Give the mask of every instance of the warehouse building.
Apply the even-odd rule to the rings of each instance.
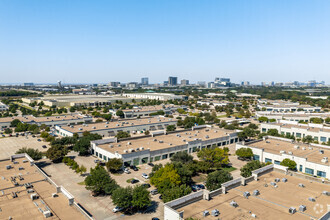
[[[261,132],[265,133],[270,129],[277,129],[278,133],[284,135],[292,135],[297,139],[302,139],[307,136],[312,136],[314,140],[314,141],[318,141],[320,143],[327,143],[330,139],[330,127],[327,127],[321,124],[303,124],[296,122],[292,121],[280,120],[280,122],[278,123],[264,123],[260,124]]]
[[[122,131],[135,134],[139,132],[142,133],[146,131],[164,130],[167,126],[172,125],[176,125],[177,121],[176,119],[161,116],[157,117],[152,117],[130,120],[124,120],[108,122],[93,123],[89,124],[84,124],[65,126],[55,126],[56,134],[61,136],[68,137],[72,137],[75,132],[81,137],[85,131],[98,134],[104,137],[109,137],[114,136],[120,131]]]
[[[184,100],[188,98],[186,97],[181,95],[177,95],[170,93],[126,93],[122,95],[129,98],[138,99],[151,99],[163,101],[172,100]]]
[[[133,109],[128,109],[122,110],[124,114],[124,118],[129,118],[144,117],[148,116],[153,113],[157,113],[159,111],[163,111],[165,115],[169,115],[173,114],[176,110],[180,108],[184,110],[188,110],[186,106],[165,105],[158,105],[156,106],[138,106],[131,108]],[[115,110],[111,109],[110,112],[111,114],[116,115],[117,110]]]
[[[25,116],[16,116],[12,117],[0,118],[0,128],[3,129],[9,127],[10,127],[11,122],[16,119],[20,120],[22,123],[31,124],[36,124],[39,126],[43,124],[47,125],[48,126],[63,125],[74,124],[85,123],[89,123],[93,121],[92,117],[87,116],[79,114],[69,114],[67,115],[52,116],[44,117],[36,117],[31,115]]]
[[[168,134],[164,131],[156,132],[152,132],[151,136],[144,136],[136,138],[131,138],[123,140],[118,140],[114,138],[92,141],[91,144],[91,153],[101,159],[107,161],[113,158],[120,158],[127,164],[132,164],[137,165],[169,158],[174,154],[178,152],[184,151],[188,153],[192,153],[197,151],[197,149],[209,148],[212,146],[223,146],[235,143],[239,141],[237,134],[238,132],[221,129],[217,129],[206,126],[196,126],[191,129],[193,130],[178,131]]]
[[[316,178],[300,175],[298,178],[295,173],[288,172],[286,167],[274,164],[272,164],[254,171],[252,171],[252,176],[247,178],[239,178],[223,183],[221,188],[213,191],[209,191],[204,189],[180,198],[169,202],[164,205],[164,220],[171,220],[196,219],[220,219],[225,220],[248,219],[266,219],[270,220],[287,219],[308,220],[313,219],[328,220],[330,216],[329,204],[330,194],[330,182],[324,183],[318,182]]]
[[[294,121],[298,122],[301,121],[306,122],[310,122],[310,119],[313,118],[322,118],[323,120],[329,117],[330,117],[330,113],[320,113],[300,112],[292,113],[288,112],[278,113],[263,111],[257,111],[256,113],[256,117],[257,119],[261,117],[267,117],[268,119],[283,120]]]
[[[270,112],[296,112],[300,111],[309,112],[319,112],[321,111],[321,107],[306,105],[300,105],[299,103],[286,101],[280,100],[258,100],[258,102],[257,106],[260,110]]]
[[[330,165],[329,161],[330,155],[330,147],[328,146],[313,144],[307,145],[309,144],[297,143],[290,139],[276,137],[267,136],[263,140],[259,140],[254,142],[243,143],[236,143],[236,150],[242,148],[251,148],[253,152],[254,156],[254,160],[258,160],[262,162],[270,162],[276,164],[280,164],[280,162],[287,158],[296,162],[298,171],[304,173],[319,177],[330,179]]]
[[[0,189],[1,193],[0,198],[0,219],[82,219],[92,219],[82,207],[76,203],[74,197],[62,186],[56,185],[40,168],[35,165],[33,160],[26,154],[12,155],[9,159],[0,160]]]

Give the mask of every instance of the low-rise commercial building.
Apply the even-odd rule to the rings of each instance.
[[[122,110],[124,114],[124,118],[130,118],[143,117],[150,116],[150,114],[155,113],[159,111],[163,111],[165,115],[170,115],[174,113],[178,108],[180,108],[184,110],[188,110],[186,106],[165,105],[158,105],[156,106],[145,106],[133,107],[132,109],[128,109]],[[111,109],[110,112],[112,115],[116,115],[117,110]]]
[[[0,128],[3,129],[9,127],[12,121],[16,119],[20,120],[22,123],[31,124],[36,124],[39,126],[43,124],[47,125],[48,126],[63,125],[74,124],[85,123],[89,123],[93,121],[92,117],[87,116],[79,114],[70,114],[66,115],[53,116],[43,117],[36,117],[31,115],[25,116],[18,116],[10,117],[0,118]]]
[[[219,129],[203,126],[192,127],[192,130],[179,131],[168,134],[164,131],[158,132],[152,132],[152,136],[144,136],[136,138],[131,138],[123,140],[118,140],[114,138],[99,140],[91,142],[91,153],[101,159],[107,161],[113,158],[120,158],[127,164],[132,164],[136,165],[160,160],[169,158],[174,154],[178,152],[184,151],[188,153],[196,152],[198,149],[209,148],[212,146],[223,146],[235,143],[239,141],[237,134],[237,132],[221,129]]]
[[[330,117],[330,113],[321,113],[301,112],[297,112],[293,113],[287,112],[280,113],[263,111],[257,111],[256,114],[256,118],[262,117],[266,117],[269,119],[284,120],[293,121],[297,121],[297,122],[301,121],[306,122],[310,122],[310,119],[313,118],[320,118],[325,119],[329,117]]]
[[[328,220],[330,216],[330,210],[328,209],[330,190],[330,185],[323,183],[317,182],[316,178],[309,177],[304,175],[297,177],[295,173],[288,171],[286,167],[274,164],[272,164],[252,172],[252,176],[247,178],[239,178],[223,183],[221,188],[213,191],[209,191],[205,189],[199,191],[169,202],[164,205],[164,220],[203,219],[221,219],[225,220],[248,219],[272,219],[270,220],[285,219],[309,220],[311,219]]]
[[[303,105],[298,104],[300,103],[288,102],[290,101],[276,100],[258,100],[258,102],[257,106],[260,110],[270,112],[296,112],[300,111],[309,112],[320,112],[322,108],[317,106]]]
[[[143,132],[147,131],[164,130],[167,126],[172,125],[176,125],[178,120],[174,119],[165,117],[148,117],[150,118],[145,118],[130,120],[124,120],[108,122],[93,123],[89,124],[84,124],[65,126],[55,126],[56,134],[61,136],[68,137],[72,137],[76,133],[81,137],[85,131],[98,134],[104,137],[109,137],[114,136],[120,131],[131,133]]]
[[[295,137],[297,139],[302,139],[306,137],[307,136],[312,136],[314,140],[314,141],[318,141],[320,143],[327,143],[330,139],[330,128],[325,126],[321,124],[303,124],[293,121],[289,121],[281,120],[277,123],[264,123],[260,124],[260,126],[261,132],[266,133],[270,129],[277,129],[278,133],[284,135],[291,135]]]
[[[8,106],[1,102],[0,103],[0,112],[3,111],[7,111],[9,109]]]
[[[169,100],[182,100],[186,99],[186,97],[181,95],[177,95],[169,93],[126,93],[122,95],[129,98],[138,99],[152,99],[164,101]]]
[[[2,193],[0,197],[0,219],[68,219],[92,219],[82,207],[76,203],[73,196],[62,186],[56,185],[40,168],[35,165],[33,160],[26,154],[12,155],[9,159],[0,160],[0,190]]]
[[[320,177],[330,179],[330,164],[328,160],[330,157],[330,147],[328,146],[313,144],[307,145],[309,144],[297,143],[290,139],[275,137],[268,136],[264,138],[264,139],[252,142],[244,143],[236,143],[236,150],[242,148],[248,148],[252,149],[254,156],[254,160],[258,160],[262,162],[270,162],[276,164],[280,164],[280,162],[287,158],[288,158],[296,162],[298,171],[301,172]]]

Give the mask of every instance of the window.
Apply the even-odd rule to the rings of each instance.
[[[222,146],[226,145],[226,142],[222,142]]]
[[[155,159],[155,161],[159,161],[160,160],[160,156],[156,156]]]
[[[321,171],[317,171],[317,176],[322,177],[326,177],[326,172]]]
[[[314,175],[314,170],[309,168],[305,168],[305,173],[309,174]]]
[[[153,157],[151,157],[150,160],[150,162],[153,162]]]
[[[260,156],[258,155],[253,155],[253,160],[258,160],[259,161],[260,160]]]
[[[139,165],[139,158],[134,158],[133,161],[133,165]]]
[[[105,156],[103,156],[103,160],[107,161],[107,157]]]
[[[148,162],[148,157],[146,157],[141,160],[142,164],[144,164]]]
[[[274,163],[275,164],[276,164],[280,165],[280,161],[275,160]]]
[[[315,136],[314,139],[314,141],[318,141],[318,137]]]
[[[296,133],[296,137],[300,138],[301,137],[301,133]]]
[[[267,129],[266,128],[262,128],[262,132],[265,133],[266,133]]]
[[[234,143],[234,139],[231,139],[230,142],[231,144]]]
[[[217,143],[217,146],[221,146],[221,143]]]
[[[95,154],[98,158],[98,152],[95,152]]]
[[[238,142],[240,140],[237,138],[235,138],[235,142]]]
[[[302,172],[303,170],[303,166],[301,165],[299,165],[299,171]]]
[[[101,160],[103,155],[100,153],[99,154],[99,157]]]
[[[265,159],[266,164],[267,162],[271,162],[272,164],[272,159],[266,158]]]
[[[327,142],[327,138],[325,137],[320,137],[320,141],[323,142]]]
[[[166,155],[162,155],[162,159],[167,159],[168,158],[168,154],[164,154]]]
[[[193,147],[193,150],[191,151],[196,152],[197,151],[197,147]]]

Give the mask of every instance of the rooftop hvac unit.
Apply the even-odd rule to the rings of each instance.
[[[144,147],[140,147],[140,150],[144,150]]]
[[[136,151],[139,151],[141,149],[137,148],[136,147]]]
[[[186,142],[185,138],[184,140],[183,138],[183,142]]]
[[[252,212],[251,217],[256,218],[256,214],[253,214]]]
[[[243,193],[243,196],[248,199],[248,198],[250,195],[251,194],[247,191]]]
[[[306,210],[306,206],[304,205],[300,205],[299,207],[299,211],[304,212]]]
[[[300,182],[298,186],[304,188],[305,186],[305,185],[301,183]]]
[[[255,196],[261,195],[260,194],[259,190],[254,190],[253,193],[254,197]]]
[[[131,142],[127,142],[127,145],[131,145]]]
[[[309,150],[313,150],[313,147],[308,147]]]
[[[17,161],[12,162],[15,164],[16,164],[20,163]]]
[[[238,207],[237,201],[236,203],[233,199],[230,203],[230,205],[236,208],[237,207]]]
[[[10,165],[6,165],[6,169],[8,170],[12,168],[12,166]]]
[[[207,139],[210,137],[207,135],[204,137]]]
[[[128,150],[125,150],[122,152],[127,153],[128,153]]]
[[[324,154],[324,150],[319,150],[320,155],[321,154]]]
[[[294,154],[290,151],[287,153],[290,155]]]
[[[111,144],[111,145],[108,146],[111,148],[115,147]]]
[[[280,182],[280,178],[275,178],[275,180],[273,180],[277,183]]]
[[[80,131],[84,129],[80,128],[79,128]]]
[[[289,208],[289,213],[292,214],[294,214],[296,212],[296,208],[292,207]]]
[[[280,151],[281,154],[285,153],[287,153],[283,150]]]
[[[315,198],[311,197],[309,197],[308,200],[312,202],[315,202],[316,201]]]
[[[215,209],[211,211],[211,215],[216,217],[217,216],[220,214],[219,210]]]
[[[16,192],[12,192],[12,194],[11,192],[12,198],[17,198],[17,193]]]
[[[44,217],[47,217],[45,218],[51,217],[52,213],[48,210],[47,210],[43,212]]]
[[[23,163],[27,163],[29,161],[27,160],[23,160]]]
[[[306,147],[302,147],[302,150],[306,150]]]
[[[26,189],[31,188],[34,186],[30,183],[25,183],[24,185]]]
[[[323,157],[323,160],[322,158],[321,162],[326,163],[328,162],[328,157]]]
[[[109,125],[105,125],[106,129],[108,126]]]
[[[92,129],[96,129],[95,125],[94,127],[93,125]]]
[[[297,145],[294,146],[295,149],[299,149],[299,146]]]
[[[266,141],[266,143],[271,143],[268,141]]]
[[[33,193],[35,191],[33,189],[29,189],[28,188],[27,193]]]
[[[274,182],[269,183],[273,186],[276,186],[276,183]]]
[[[34,193],[35,194],[31,194],[30,196],[31,200],[33,200],[38,199],[38,195]]]
[[[121,144],[118,144],[118,147],[121,147]]]
[[[23,167],[19,167],[19,170],[24,170],[24,168]]]
[[[328,191],[323,191],[323,193],[322,191],[323,195],[325,195],[330,196],[330,192]]]
[[[163,143],[163,140],[159,140],[159,143]]]
[[[153,141],[157,141],[157,139],[153,139]]]
[[[52,196],[53,198],[58,197],[57,193],[52,193]]]
[[[282,182],[287,182],[287,178],[282,178]]]

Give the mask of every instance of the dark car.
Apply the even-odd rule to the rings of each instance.
[[[42,139],[38,139],[36,140],[40,142],[41,140]]]
[[[205,186],[202,184],[197,184],[197,186],[201,189],[205,189]]]
[[[162,199],[162,195],[161,196],[160,194],[159,199]]]
[[[158,194],[158,190],[156,189],[152,190],[149,192],[153,195],[154,195]]]
[[[147,184],[142,184],[142,186],[146,188],[150,188],[151,186],[152,185],[145,183]]]
[[[135,171],[138,171],[138,168],[136,166],[132,165],[131,164],[130,168]]]
[[[34,138],[37,136],[33,135],[31,136]]]
[[[45,145],[43,145],[42,148],[47,148],[47,146]]]
[[[153,217],[152,220],[161,220],[159,218],[155,217]]]
[[[147,164],[152,167],[154,167],[154,164],[150,162]]]
[[[131,184],[135,184],[136,183],[140,181],[136,179],[132,179],[131,182]]]

